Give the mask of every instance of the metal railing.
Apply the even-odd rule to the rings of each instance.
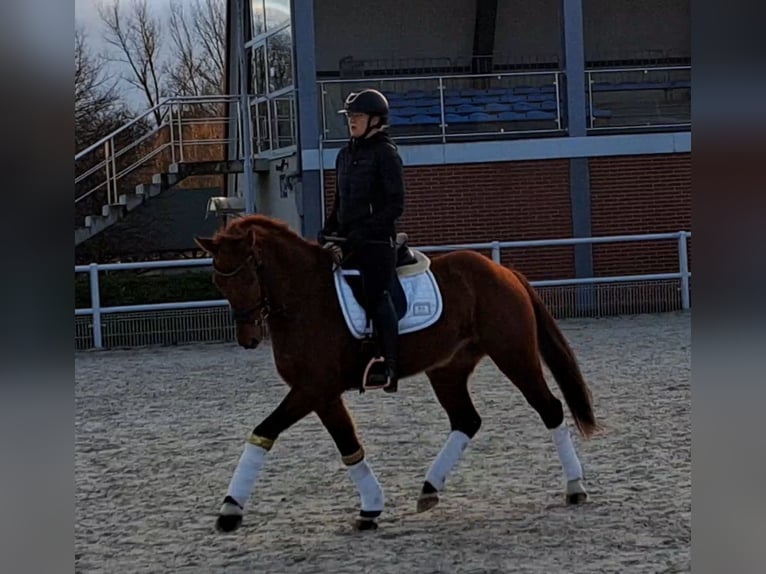
[[[107,203],[118,204],[121,180],[167,150],[171,163],[182,162],[191,156],[197,158],[202,155],[197,150],[190,153],[190,149],[228,144],[237,146],[237,158],[243,158],[241,130],[243,123],[237,96],[220,95],[216,96],[181,96],[165,99],[126,124],[75,155],[75,182],[76,204],[100,190],[106,189]],[[236,111],[236,130],[226,136],[226,126],[229,120],[225,112],[225,104],[233,104]],[[85,187],[78,193],[77,185]],[[222,156],[214,159],[228,159]]]
[[[691,125],[691,66],[667,66],[665,67],[642,67],[592,69],[586,71],[586,83],[590,130],[657,128],[670,128],[687,127]]]
[[[677,287],[670,287],[680,298],[680,309],[690,309],[690,283],[691,275],[688,256],[688,242],[691,232],[681,231],[674,233],[666,233],[544,240],[472,243],[417,247],[420,251],[435,253],[466,249],[470,250],[489,251],[493,260],[501,263],[501,250],[505,248],[525,248],[653,241],[675,240],[678,252],[678,272],[605,277],[577,278],[552,280],[532,281],[532,285],[539,289],[564,288],[574,288],[585,285],[647,284],[653,282],[673,281],[678,283]],[[105,271],[212,266],[212,258],[200,259],[130,263],[98,264],[75,266],[75,273],[89,273],[91,307],[75,309],[75,317],[91,316],[90,329],[93,348],[100,349],[104,347],[103,316],[125,313],[130,314],[142,313],[152,315],[174,310],[197,310],[201,313],[205,310],[229,306],[227,300],[213,300],[101,307],[99,273]],[[83,326],[79,325],[78,332],[83,331]],[[564,293],[562,299],[569,294]]]
[[[480,74],[410,76],[320,80],[318,84],[321,101],[323,140],[327,142],[347,141],[347,129],[344,118],[338,114],[348,93],[365,86],[378,89],[389,97],[391,133],[398,140],[415,140],[438,139],[445,143],[449,138],[470,136],[475,138],[518,134],[553,133],[563,131],[563,115],[561,101],[563,73],[558,71]]]

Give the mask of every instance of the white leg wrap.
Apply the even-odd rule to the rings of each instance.
[[[426,475],[426,480],[439,491],[443,489],[448,475],[459,460],[460,456],[471,440],[467,435],[460,431],[452,431],[449,435],[447,440],[441,451],[433,462]]]
[[[565,478],[567,482],[582,479],[583,475],[581,464],[576,453],[571,437],[570,431],[565,421],[560,426],[555,429],[551,430],[552,439],[557,449],[558,455],[563,468]]]
[[[360,460],[362,461],[348,467],[349,474],[355,484],[361,499],[361,511],[382,511],[384,508],[384,494],[376,476],[372,469],[365,459]]]
[[[246,443],[237,467],[231,479],[227,494],[233,498],[244,508],[245,505],[249,498],[268,451],[262,447]]]

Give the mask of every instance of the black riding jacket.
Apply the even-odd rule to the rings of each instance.
[[[352,231],[360,230],[366,238],[382,238],[394,236],[396,232],[396,222],[403,212],[404,204],[404,186],[402,161],[395,145],[389,136],[383,132],[379,132],[368,138],[362,139],[353,139],[339,151],[336,161],[336,192],[333,209],[326,222],[323,231],[325,235],[336,233],[342,237]]]

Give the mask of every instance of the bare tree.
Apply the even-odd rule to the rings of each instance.
[[[169,63],[166,67],[168,87],[174,93],[185,95],[211,95],[223,93],[225,60],[225,35],[226,29],[224,0],[195,0],[191,3],[172,0],[169,27],[172,44]]]
[[[127,10],[123,11],[119,0],[112,0],[100,4],[98,8],[100,18],[105,27],[104,40],[116,49],[116,53],[109,56],[110,61],[121,63],[128,66],[130,73],[122,76],[124,80],[141,91],[145,97],[149,107],[153,109],[160,101],[163,93],[162,70],[162,21],[149,10],[147,0],[133,0]],[[154,111],[154,118],[157,125],[161,124],[164,114],[160,109]]]
[[[88,37],[81,25],[75,28],[75,84],[74,89],[75,149],[79,150],[113,130],[127,119],[128,113],[116,90],[117,79],[107,71],[106,62],[93,53],[88,43]]]

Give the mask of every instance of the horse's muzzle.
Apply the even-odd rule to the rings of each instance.
[[[261,340],[259,336],[259,331],[254,324],[239,324],[237,327],[237,341],[240,346],[247,349],[255,349],[259,344]]]

